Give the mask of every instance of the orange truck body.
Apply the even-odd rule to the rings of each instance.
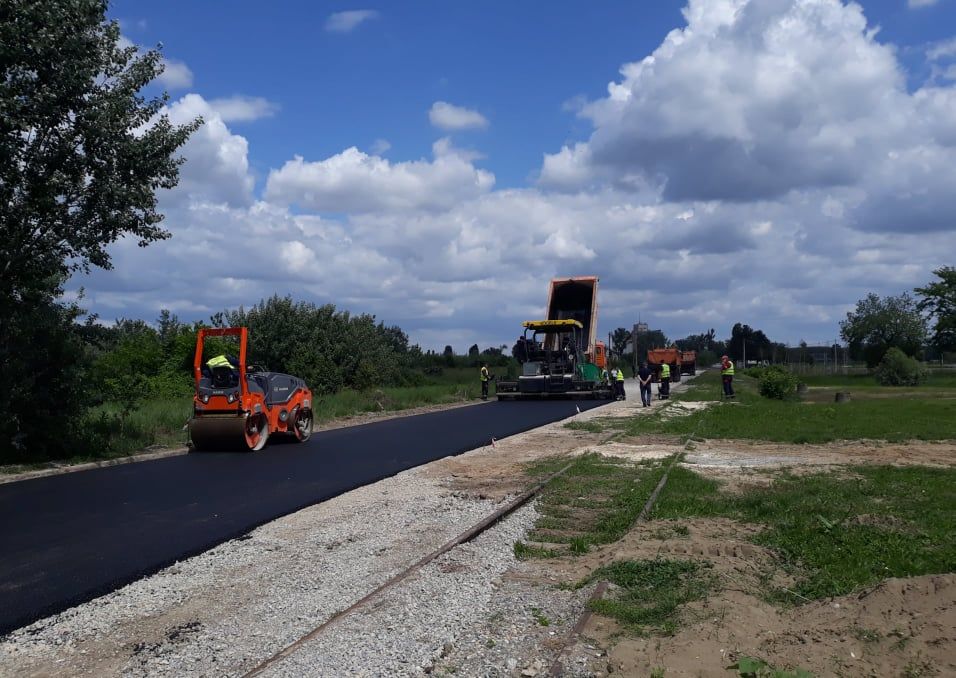
[[[648,367],[653,371],[653,376],[652,381],[659,382],[661,367],[665,363],[669,365],[671,373],[670,378],[672,382],[676,382],[680,380],[681,368],[682,360],[681,351],[675,347],[668,348],[648,349],[647,358]]]
[[[696,351],[683,351],[681,354],[681,373],[684,374],[694,375],[696,372]]]
[[[549,288],[547,307],[547,320],[575,319],[583,324],[583,334],[587,343],[584,351],[586,359],[602,370],[607,368],[607,354],[605,344],[597,340],[597,327],[598,309],[597,296],[599,279],[595,276],[579,276],[581,277],[558,278],[552,279]]]

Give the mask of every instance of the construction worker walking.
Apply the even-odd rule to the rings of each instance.
[[[618,400],[625,400],[626,398],[624,382],[624,371],[621,367],[617,372],[616,383],[616,391]]]
[[[640,391],[643,406],[647,407],[651,405],[651,386],[652,374],[646,362],[642,362],[637,376],[639,381]]]
[[[723,390],[724,396],[728,398],[734,398],[735,395],[732,384],[735,371],[733,363],[726,354],[721,357],[721,371]]]
[[[670,365],[666,362],[661,365],[659,392],[659,399],[669,399],[670,377]]]
[[[490,377],[487,365],[486,363],[482,365],[480,372],[481,390],[481,400],[487,400]]]

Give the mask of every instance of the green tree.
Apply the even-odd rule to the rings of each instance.
[[[612,348],[613,352],[619,356],[623,354],[631,337],[631,333],[625,328],[618,327],[611,334]]]
[[[931,340],[934,346],[941,351],[951,351],[956,350],[956,268],[947,266],[932,271],[940,279],[914,290],[920,299],[917,305],[918,310],[927,314],[934,324]]]
[[[670,341],[661,330],[652,330],[636,334],[634,338],[635,350],[634,360],[639,363],[645,361],[647,357],[647,350],[655,348],[663,348],[670,345]]]
[[[917,356],[925,343],[927,332],[926,321],[919,311],[913,298],[905,293],[898,296],[880,297],[872,292],[864,299],[858,301],[855,310],[847,313],[846,319],[840,323],[841,337],[847,342],[851,357],[864,359],[870,368],[877,366],[889,348],[896,347],[909,356]]]
[[[148,99],[140,92],[163,71],[160,54],[154,49],[141,54],[134,47],[121,47],[119,24],[106,21],[106,0],[3,0],[0,4],[0,220],[4,235],[0,243],[0,382],[8,386],[0,390],[0,452],[37,457],[59,455],[70,441],[67,425],[75,421],[84,400],[81,387],[85,354],[79,347],[78,308],[57,303],[65,280],[75,271],[111,267],[107,246],[124,235],[136,238],[141,246],[169,236],[159,225],[163,217],[157,210],[155,190],[176,186],[181,160],[174,155],[201,121],[177,127],[161,114],[166,95]],[[52,418],[42,414],[53,402],[60,426],[53,437]]]

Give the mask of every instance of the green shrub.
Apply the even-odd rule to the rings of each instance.
[[[897,348],[893,347],[888,350],[874,372],[879,384],[889,386],[913,386],[918,385],[927,379],[928,371],[916,360]]]
[[[765,368],[762,375],[759,379],[759,392],[762,396],[773,399],[783,400],[791,396],[795,393],[798,381],[796,376],[788,370],[784,368],[776,366]]]
[[[751,377],[759,380],[763,377],[767,370],[767,367],[758,366],[744,369],[743,374],[749,377]]]

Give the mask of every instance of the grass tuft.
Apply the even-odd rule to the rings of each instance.
[[[671,634],[676,630],[679,619],[679,609],[683,604],[703,598],[713,585],[713,578],[706,570],[708,565],[692,561],[678,560],[624,560],[617,561],[594,572],[588,580],[606,579],[620,588],[615,595],[590,602],[591,608],[598,613],[614,618],[628,629],[639,634],[658,633]]]

